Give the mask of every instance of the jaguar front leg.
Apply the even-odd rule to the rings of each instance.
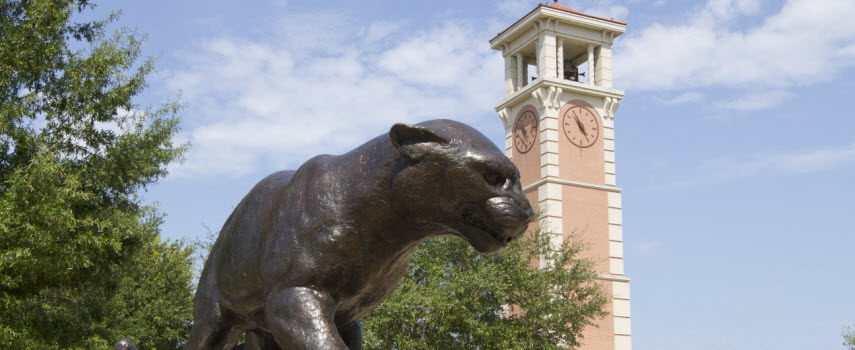
[[[334,323],[335,303],[334,299],[326,293],[311,288],[301,287],[294,287],[281,289],[268,294],[265,310],[265,319],[271,333],[281,349],[310,350],[350,350],[340,335]]]

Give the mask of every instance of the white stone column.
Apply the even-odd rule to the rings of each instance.
[[[517,91],[521,90],[523,87],[527,85],[527,76],[526,78],[527,68],[524,58],[522,54],[516,54],[517,66],[517,79],[518,83],[516,86]]]
[[[563,79],[564,70],[564,66],[563,62],[564,58],[564,40],[558,37],[557,42],[556,62],[557,64],[557,73],[556,77],[559,79]]]
[[[546,32],[542,34],[538,40],[537,55],[538,78],[555,77],[556,75],[556,38],[554,34]]]
[[[609,45],[598,46],[595,51],[596,63],[596,85],[602,87],[613,88],[611,62],[611,46]]]
[[[504,56],[505,66],[505,97],[509,96],[515,92],[518,88],[517,65],[517,58],[511,55]]]
[[[594,45],[588,45],[588,82],[592,85],[596,85],[595,72]]]

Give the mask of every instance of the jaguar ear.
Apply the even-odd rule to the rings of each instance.
[[[399,123],[392,126],[389,135],[392,143],[401,154],[414,161],[417,161],[425,155],[430,153],[442,145],[446,145],[450,142],[446,138],[438,134],[433,130],[420,126]]]

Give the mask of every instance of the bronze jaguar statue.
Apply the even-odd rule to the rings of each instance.
[[[457,236],[467,241],[481,254],[495,253],[524,232],[534,213],[521,188],[518,169],[495,145],[479,132],[464,124],[448,120],[434,120],[415,125],[395,124],[388,134],[373,139],[344,155],[323,155],[312,158],[295,171],[277,172],[260,181],[239,204],[225,223],[209,255],[200,280],[194,303],[194,322],[187,349],[271,349],[352,350],[361,349],[362,336],[360,319],[367,315],[392,293],[404,274],[408,258],[421,241],[434,236]],[[245,332],[246,342],[237,345]]]

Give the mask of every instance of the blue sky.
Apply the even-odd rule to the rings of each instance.
[[[623,192],[626,274],[631,277],[633,345],[635,349],[840,349],[842,324],[855,324],[855,230],[852,225],[855,170],[855,2],[849,0],[559,1],[584,12],[629,22],[626,32],[614,45],[614,86],[627,92],[616,117],[617,181]],[[167,237],[201,237],[206,225],[216,231],[244,194],[263,176],[278,169],[293,169],[316,153],[342,153],[387,130],[393,122],[449,118],[469,123],[503,145],[502,125],[492,106],[503,97],[502,55],[489,49],[488,40],[537,5],[537,1],[279,1],[212,1],[153,1],[117,3],[125,12],[120,23],[149,34],[144,51],[158,57],[161,70],[140,102],[156,103],[181,91],[184,104],[181,139],[194,144],[184,163],[171,168],[171,175],[143,195],[168,215],[163,230]],[[114,3],[103,3],[94,14],[110,11]]]

